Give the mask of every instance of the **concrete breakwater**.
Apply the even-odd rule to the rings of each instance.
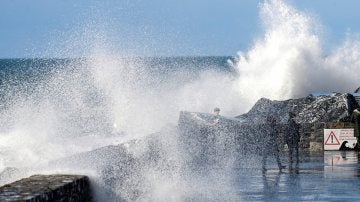
[[[88,201],[92,201],[92,199],[89,180],[87,176],[77,175],[34,175],[30,177],[22,179],[6,185],[0,187],[0,201],[26,201],[30,202],[57,201],[82,201],[86,202]]]

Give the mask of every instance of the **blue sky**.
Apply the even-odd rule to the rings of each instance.
[[[45,0],[0,0],[0,58],[27,57],[72,57],[85,56],[94,46],[94,40],[100,47],[102,42],[111,48],[111,50],[123,55],[169,56],[174,55],[235,55],[237,51],[248,49],[256,38],[261,34],[261,24],[258,12],[260,0],[136,0]],[[355,33],[360,33],[360,15],[358,11],[360,1],[356,0],[289,0],[288,2],[301,10],[313,13],[323,25],[325,32],[325,42],[330,45],[340,43],[348,32]]]

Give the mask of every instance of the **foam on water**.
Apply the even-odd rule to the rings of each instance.
[[[178,69],[162,74],[147,67],[140,58],[124,59],[109,48],[104,33],[95,36],[101,40],[95,41],[94,50],[84,60],[58,69],[47,78],[38,82],[34,90],[17,93],[11,97],[11,105],[3,111],[0,118],[6,124],[2,126],[0,134],[0,166],[5,167],[27,168],[36,167],[36,169],[27,169],[22,175],[10,176],[6,179],[1,179],[1,183],[32,173],[41,172],[50,172],[45,163],[64,157],[112,144],[118,144],[130,139],[145,137],[149,134],[156,132],[169,124],[176,124],[180,110],[209,112],[215,107],[220,107],[222,114],[232,116],[245,112],[260,98],[281,99],[303,96],[315,91],[330,91],[349,92],[358,87],[360,52],[360,40],[349,36],[341,46],[329,52],[323,50],[321,25],[309,14],[298,10],[282,0],[266,1],[260,5],[260,15],[263,22],[263,34],[255,40],[251,48],[247,51],[239,53],[237,59],[231,63],[236,72],[220,71],[210,67],[196,73],[191,69]],[[168,138],[163,141],[171,143],[164,148],[175,166],[170,170],[164,168],[150,169],[143,173],[146,193],[142,198],[156,200],[167,199],[180,200],[192,195],[203,196],[203,199],[211,199],[212,194],[220,189],[227,192],[213,197],[240,199],[230,182],[231,176],[225,172],[231,165],[221,174],[208,175],[209,179],[203,181],[191,176],[195,173],[185,173],[180,169],[186,161],[174,144],[174,138]],[[77,43],[88,43],[82,36],[71,38]],[[212,184],[219,179],[223,182],[220,187],[213,186],[209,188],[203,186]],[[90,171],[77,171],[90,174],[95,178],[100,177]],[[194,184],[200,184],[204,190],[195,190]],[[70,166],[63,172],[70,172],[75,169]],[[41,164],[46,165],[41,169],[37,167]],[[122,189],[118,191],[124,192],[129,191]]]

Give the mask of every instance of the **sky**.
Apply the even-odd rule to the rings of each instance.
[[[259,5],[263,0],[138,0],[0,0],[0,58],[55,57],[78,57],[85,56],[95,49],[106,48],[121,55],[132,56],[191,56],[195,55],[204,56],[230,56],[250,48],[254,41],[263,32],[259,15]],[[322,25],[325,33],[324,40],[328,48],[342,42],[348,33],[360,33],[360,12],[358,12],[360,1],[356,0],[284,0],[297,8],[314,16]]]

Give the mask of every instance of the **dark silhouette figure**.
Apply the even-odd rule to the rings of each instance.
[[[266,166],[267,156],[270,155],[274,155],[275,157],[280,171],[285,167],[281,165],[281,163],[279,155],[279,150],[277,142],[278,131],[276,125],[276,120],[270,116],[266,118],[266,123],[263,128],[263,131],[265,135],[263,139],[262,156],[263,157],[262,162],[262,170],[264,174],[266,171]]]
[[[285,141],[288,147],[289,151],[289,158],[290,164],[289,169],[292,169],[293,163],[293,156],[295,152],[296,164],[296,168],[298,168],[299,164],[299,149],[300,135],[299,131],[300,127],[299,124],[296,123],[295,118],[295,114],[290,112],[289,114],[288,127],[287,133],[285,136]]]
[[[360,108],[355,108],[357,109],[354,109],[351,116],[351,120],[354,124],[354,135],[357,139],[358,141],[359,139],[360,134],[359,136],[360,122]]]

